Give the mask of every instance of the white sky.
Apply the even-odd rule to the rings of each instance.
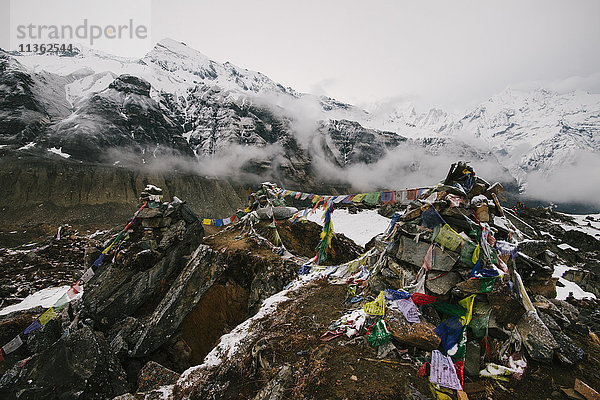
[[[507,87],[528,88],[544,87],[561,91],[580,89],[600,93],[600,0],[486,1],[317,0],[151,0],[151,42],[133,48],[123,41],[113,41],[103,50],[122,55],[141,56],[149,50],[150,43],[168,37],[184,42],[215,60],[262,72],[277,82],[303,92],[325,94],[340,100],[364,106],[376,102],[414,102],[420,112],[430,107],[441,107],[450,111],[458,111],[486,99]],[[98,14],[97,10],[91,11],[92,4],[103,4],[109,15],[123,15],[122,8],[106,2],[83,1],[69,2],[71,11],[60,10],[61,19],[71,14],[75,20],[81,13]],[[58,4],[58,0],[45,0],[46,5]],[[148,9],[139,10],[140,15],[147,15]]]

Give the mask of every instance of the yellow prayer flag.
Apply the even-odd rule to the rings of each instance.
[[[460,235],[453,230],[448,224],[444,224],[437,236],[436,235],[435,241],[444,247],[450,250],[456,250],[463,240]]]
[[[363,201],[363,200],[367,195],[367,193],[362,193],[364,194],[357,194],[352,200],[352,202],[357,203],[359,203]]]
[[[460,318],[463,325],[464,326],[468,325],[470,323],[472,316],[474,300],[476,296],[475,294],[472,295],[463,299],[459,301],[459,305],[460,305],[467,310],[466,314]]]
[[[472,256],[472,263],[475,264],[476,264],[479,259],[480,251],[480,245],[478,244],[475,249]]]
[[[203,225],[210,225],[212,224],[212,220],[210,219],[203,219]]]
[[[55,311],[53,307],[51,307],[38,318],[41,325],[45,325],[56,316],[56,315]]]
[[[384,293],[385,292],[381,291],[377,298],[374,301],[366,303],[363,307],[364,310],[367,314],[377,316],[383,316],[385,312],[385,304]]]

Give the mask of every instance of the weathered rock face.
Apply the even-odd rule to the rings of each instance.
[[[238,209],[243,207],[246,201],[238,193],[241,184],[207,178],[193,174],[177,173],[161,173],[157,171],[129,169],[110,166],[92,166],[66,161],[15,160],[8,157],[0,157],[0,218],[3,226],[25,226],[43,223],[59,225],[65,222],[65,215],[69,215],[69,223],[74,226],[92,227],[101,226],[113,226],[128,220],[135,209],[138,199],[138,195],[149,182],[164,188],[166,199],[175,196],[186,200],[188,205],[203,217],[211,218],[231,215]]]
[[[413,346],[428,351],[437,349],[441,341],[438,335],[434,332],[435,326],[429,323],[424,321],[417,323],[409,323],[403,315],[395,310],[388,310],[388,316],[386,316],[387,325],[394,338],[404,345]]]
[[[0,397],[7,399],[16,398],[57,399],[106,399],[122,394],[128,390],[125,374],[117,359],[111,354],[108,344],[102,337],[87,327],[83,327],[70,335],[58,341],[43,351],[34,355],[22,366],[18,364],[2,376],[0,383]]]

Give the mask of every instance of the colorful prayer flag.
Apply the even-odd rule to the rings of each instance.
[[[444,247],[450,250],[456,250],[463,240],[460,235],[453,230],[448,224],[444,224],[435,239],[435,241]]]
[[[66,294],[68,295],[69,300],[72,300],[77,294],[81,292],[82,289],[78,283],[76,283],[70,287]]]
[[[40,324],[38,319],[37,319],[29,325],[24,331],[23,333],[26,334],[28,334],[42,327],[42,325]]]
[[[53,306],[56,310],[60,310],[61,309],[67,304],[70,302],[70,299],[67,293],[66,293],[62,296],[56,301]]]
[[[55,311],[53,307],[51,307],[38,318],[39,320],[41,325],[45,326],[49,321],[53,319],[56,315]]]
[[[384,293],[382,290],[374,301],[366,303],[363,307],[364,310],[367,314],[377,316],[383,316],[385,313],[385,304]]]
[[[13,352],[19,348],[23,343],[22,339],[21,338],[18,334],[15,338],[1,348],[4,352],[4,354],[9,354]]]
[[[433,350],[432,354],[430,376],[430,381],[431,383],[457,390],[462,390],[462,388],[453,362],[451,358],[443,355],[439,350]]]
[[[85,273],[81,276],[80,281],[84,283],[86,283],[94,276],[94,272],[92,268],[88,268]]]
[[[462,307],[466,309],[466,311],[465,315],[461,317],[461,321],[465,326],[469,324],[471,320],[472,317],[473,305],[476,295],[474,294],[466,298],[459,301],[459,303]]]

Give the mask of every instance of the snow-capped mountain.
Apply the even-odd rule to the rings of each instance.
[[[261,73],[215,61],[182,43],[167,39],[160,42],[142,59],[128,59],[85,49],[67,55],[0,53],[0,151],[4,154],[59,156],[79,161],[149,163],[160,160],[210,175],[233,175],[244,173],[294,184],[330,179],[360,185],[349,170],[372,171],[369,187],[403,185],[406,173],[434,164],[436,158],[445,157],[444,162],[460,157],[470,159],[478,167],[511,172],[502,178],[508,182],[514,176],[524,185],[530,176],[550,176],[558,170],[581,162],[581,154],[589,154],[592,159],[600,154],[600,96],[581,92],[562,94],[541,90],[530,92],[507,90],[460,116],[436,108],[420,114],[411,106],[367,111],[326,97],[300,93],[273,81]]]

